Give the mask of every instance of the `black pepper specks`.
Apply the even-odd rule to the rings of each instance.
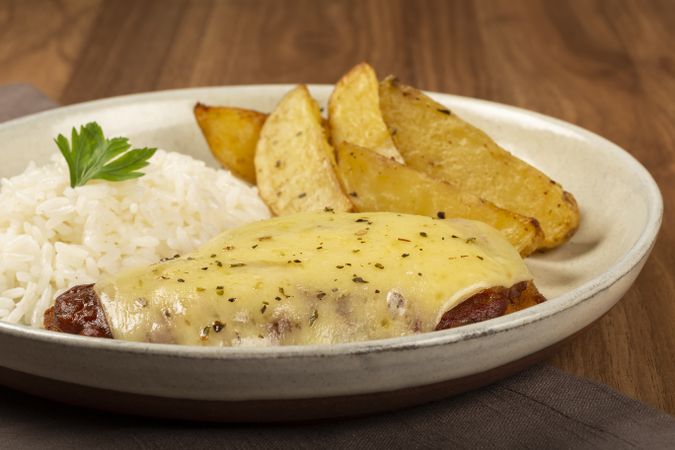
[[[167,257],[163,258],[160,259],[160,262],[164,262],[175,259],[180,258],[180,255],[178,254],[176,254],[171,257]]]
[[[444,211],[438,211],[437,214],[437,218],[441,219],[445,219],[446,217],[446,215]]]
[[[359,276],[354,276],[352,279],[353,282],[358,283],[368,283],[368,281]]]

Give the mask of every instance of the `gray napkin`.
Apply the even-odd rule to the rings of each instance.
[[[26,84],[9,84],[11,85],[0,86],[0,122],[49,109],[59,106],[39,91],[30,85]]]
[[[328,421],[310,424],[280,425],[252,425],[200,424],[120,416],[85,410],[41,399],[0,387],[0,448],[135,448],[142,449],[165,448],[284,448],[303,449],[348,447],[353,448],[509,448],[520,449],[567,448],[582,449],[675,448],[675,419],[669,415],[631,399],[601,384],[567,374],[543,364],[485,388],[456,397],[405,410],[363,418]],[[27,85],[0,86],[0,121],[57,106],[40,92]]]
[[[573,376],[543,364],[494,385],[453,398],[401,411],[360,418],[291,425],[251,425],[205,424],[163,421],[88,411],[36,398],[0,387],[0,448],[114,448],[137,449],[170,448],[258,448],[262,449],[367,448],[496,448],[531,449],[563,448],[586,449],[675,448],[675,418],[624,396],[603,385]]]

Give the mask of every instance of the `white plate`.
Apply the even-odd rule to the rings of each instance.
[[[581,225],[573,239],[557,250],[527,258],[537,284],[550,301],[517,313],[465,327],[393,339],[326,346],[294,346],[270,348],[209,348],[135,343],[66,335],[0,322],[0,382],[39,394],[82,404],[141,413],[194,418],[234,420],[279,420],[361,413],[416,403],[489,382],[535,360],[539,353],[579,331],[607,312],[633,283],[648,256],[661,223],[662,202],[659,190],[647,171],[626,152],[605,139],[573,125],[536,113],[485,101],[433,93],[433,97],[493,136],[501,145],[545,172],[575,195],[582,213]],[[44,163],[57,150],[52,138],[76,125],[97,120],[108,134],[129,136],[135,146],[155,146],[192,155],[216,166],[191,113],[196,101],[270,111],[291,85],[269,85],[190,89],[126,96],[69,106],[0,124],[0,177],[21,173],[31,159]],[[317,99],[324,104],[331,92],[332,86],[310,86]],[[172,409],[177,399],[186,408]]]

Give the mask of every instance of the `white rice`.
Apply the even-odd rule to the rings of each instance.
[[[269,217],[269,212],[254,188],[237,179],[228,172],[206,167],[204,163],[182,154],[158,150],[151,160],[142,178],[123,182],[92,181],[81,187],[70,188],[67,165],[61,155],[55,155],[49,164],[42,166],[31,164],[21,175],[1,180],[0,193],[0,320],[41,326],[45,309],[52,305],[55,297],[66,289],[78,284],[95,282],[101,275],[117,272],[121,268],[150,264],[162,258],[189,252],[225,229]]]

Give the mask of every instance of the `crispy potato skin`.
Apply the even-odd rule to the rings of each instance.
[[[337,212],[352,211],[352,205],[349,199],[343,192],[335,172],[335,162],[334,151],[328,142],[322,123],[319,107],[304,85],[300,85],[285,95],[263,125],[255,153],[256,178],[261,197],[275,214],[281,215],[307,211],[318,211],[329,208]]]
[[[481,197],[501,207],[537,219],[544,233],[544,237],[538,249],[554,248],[565,242],[577,229],[580,219],[579,210],[574,197],[540,171],[502,149],[484,132],[464,121],[444,106],[434,101],[415,88],[401,84],[395,78],[389,77],[380,84],[380,103],[383,117],[397,147],[410,167],[421,171],[434,178],[448,182],[459,190]]]
[[[194,115],[214,157],[220,162],[222,166],[228,169],[235,175],[252,184],[256,182],[255,175],[254,156],[261,129],[268,115],[252,110],[230,107],[217,107],[207,106],[199,103],[194,106]]]
[[[338,174],[357,211],[389,211],[447,218],[458,217],[482,221],[501,231],[523,257],[533,252],[539,245],[543,233],[536,222],[529,218],[498,207],[473,195],[457,190],[448,184],[430,177],[422,173],[365,149],[346,143],[338,148]]]
[[[502,149],[483,132],[467,123],[414,88],[402,84],[390,77],[378,84],[374,69],[364,62],[353,68],[339,80],[329,102],[329,120],[321,119],[315,103],[303,85],[292,92],[305,90],[303,95],[289,93],[287,97],[296,99],[294,109],[279,104],[275,116],[286,115],[280,126],[268,127],[268,137],[275,133],[274,139],[261,140],[260,135],[269,116],[252,110],[195,105],[195,116],[215,157],[235,174],[254,184],[259,171],[268,176],[259,186],[262,196],[276,215],[329,208],[339,211],[351,210],[350,199],[336,188],[334,170],[334,152],[327,140],[331,140],[336,148],[356,144],[396,161],[403,161],[396,147],[400,148],[409,167],[450,185],[471,205],[484,204],[488,210],[495,206],[531,218],[520,232],[497,217],[486,219],[484,214],[476,219],[495,224],[495,219],[502,223],[496,227],[505,232],[523,255],[561,245],[574,233],[579,223],[579,211],[574,197],[541,172]],[[307,128],[307,134],[292,137],[282,125],[288,128]],[[414,182],[407,181],[419,199],[425,195]],[[256,168],[256,152],[259,147],[266,149]],[[388,210],[410,210],[407,206],[394,207]],[[317,118],[323,132],[322,138],[316,126]],[[404,170],[400,175],[402,180],[411,173]]]
[[[379,95],[379,83],[374,69],[368,63],[362,63],[355,66],[338,81],[328,102],[329,122],[333,146],[337,147],[343,142],[348,142],[372,150],[381,155],[395,160],[400,163],[404,162],[402,156],[396,148],[390,136],[381,114]]]

